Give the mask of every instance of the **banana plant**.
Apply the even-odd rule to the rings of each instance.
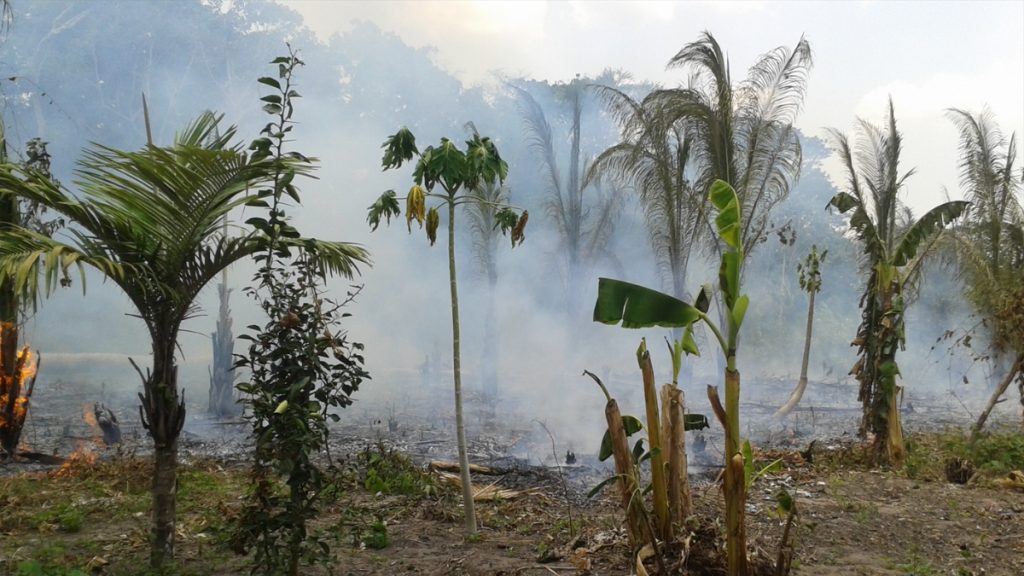
[[[735,190],[726,181],[716,180],[709,189],[709,199],[716,212],[715,228],[722,245],[718,288],[723,309],[724,326],[720,326],[708,316],[706,305],[698,306],[708,293],[706,289],[693,305],[655,290],[622,281],[605,278],[600,278],[593,320],[607,324],[620,324],[625,328],[665,327],[690,329],[697,322],[703,322],[711,331],[726,357],[724,375],[725,403],[723,407],[716,387],[708,386],[708,394],[713,410],[725,430],[725,458],[724,489],[726,509],[727,572],[729,576],[744,576],[748,573],[746,556],[744,510],[746,496],[744,455],[740,443],[740,416],[739,412],[740,374],[737,368],[737,351],[740,330],[749,304],[749,298],[741,292],[740,280],[744,258],[744,248],[741,238],[741,208]]]
[[[932,208],[915,222],[906,223],[898,221],[899,199],[905,180],[913,174],[913,170],[901,174],[899,165],[902,137],[897,129],[893,104],[890,99],[887,127],[880,128],[861,120],[861,140],[854,145],[838,130],[830,130],[834,148],[839,154],[847,175],[847,186],[830,200],[829,207],[849,216],[849,227],[861,244],[870,273],[861,298],[862,321],[853,344],[858,347],[858,360],[850,372],[860,383],[859,399],[862,403],[861,436],[875,435],[874,448],[877,458],[895,466],[901,466],[905,453],[898,401],[901,388],[897,380],[900,375],[896,357],[905,340],[905,307],[904,290],[920,273],[924,259],[942,230],[964,213],[969,203],[964,201],[949,201]]]
[[[384,218],[389,224],[391,218],[401,215],[400,200],[405,200],[407,228],[410,232],[413,220],[421,227],[426,223],[426,234],[431,246],[436,242],[440,219],[438,206],[426,207],[427,201],[434,200],[442,207],[447,206],[448,254],[453,343],[453,372],[458,454],[467,533],[472,536],[477,532],[463,415],[462,396],[459,310],[455,250],[455,232],[456,208],[463,204],[488,202],[479,195],[470,193],[483,185],[504,182],[509,169],[490,138],[481,136],[474,129],[464,151],[448,138],[442,138],[437,146],[429,146],[421,151],[417,148],[414,134],[405,127],[384,141],[383,170],[400,168],[404,163],[415,160],[413,175],[414,184],[405,198],[399,198],[393,190],[386,191],[369,209],[367,221],[374,231]],[[503,233],[510,232],[513,247],[522,242],[528,214],[525,210],[518,212],[501,202],[495,215],[496,225]]]

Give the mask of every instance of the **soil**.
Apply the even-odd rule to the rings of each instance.
[[[588,499],[585,493],[608,474],[608,468],[583,452],[572,466],[555,461],[568,447],[514,413],[471,431],[473,461],[505,470],[498,476],[474,475],[474,483],[527,491],[524,495],[478,504],[479,538],[465,539],[459,498],[453,487],[405,497],[366,491],[354,455],[367,450],[399,451],[425,470],[428,460],[453,459],[449,426],[433,407],[408,397],[402,415],[385,406],[358,423],[339,427],[330,448],[336,459],[348,457],[354,476],[345,481],[343,493],[324,510],[315,527],[329,531],[335,560],[328,566],[308,567],[303,574],[543,575],[556,574],[632,574],[636,570],[612,493]],[[1018,576],[1024,573],[1024,493],[998,487],[989,476],[976,475],[967,485],[908,478],[906,474],[860,466],[857,445],[841,433],[851,425],[847,408],[821,409],[801,424],[772,430],[757,443],[774,448],[759,455],[761,462],[782,458],[782,469],[757,478],[748,497],[748,547],[753,558],[775,560],[785,520],[775,514],[775,495],[781,487],[796,497],[793,573],[811,575],[891,575]],[[55,550],[53,564],[89,573],[119,575],[141,574],[148,558],[146,499],[148,440],[129,422],[119,457],[108,450],[100,456],[112,472],[99,472],[80,464],[67,474],[85,476],[102,486],[102,504],[111,511],[86,517],[78,531],[66,532],[52,526],[5,522],[22,504],[10,487],[23,480],[42,493],[40,510],[70,497],[50,464],[13,464],[0,467],[0,575],[17,574],[15,567],[44,548]],[[245,573],[248,559],[231,554],[221,527],[241,514],[247,445],[242,424],[198,419],[192,421],[181,442],[183,468],[222,478],[230,487],[210,505],[189,502],[189,475],[181,476],[176,573],[208,576]],[[723,574],[717,563],[722,502],[717,476],[716,436],[709,430],[703,454],[691,446],[694,495],[699,521],[693,524],[685,559],[670,564],[675,573],[698,575]],[[27,435],[36,451],[66,454],[93,434],[83,423],[69,421],[43,393],[38,399],[41,410]],[[385,524],[389,544],[378,550],[365,546],[365,533],[375,521]],[[744,406],[753,419],[775,407]],[[918,415],[934,404],[918,400]],[[96,511],[96,501],[75,504]],[[123,408],[122,421],[131,421],[130,412]],[[830,413],[842,424],[829,425]],[[80,413],[77,397],[71,413]],[[547,458],[521,456],[547,453]]]

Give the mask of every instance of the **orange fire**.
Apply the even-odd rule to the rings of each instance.
[[[0,371],[0,441],[7,452],[12,452],[16,446],[27,415],[28,405],[34,385],[39,360],[26,344],[21,350],[17,351],[14,366]],[[12,331],[7,324],[1,324],[0,333],[8,334]],[[13,370],[13,375],[6,375],[7,370]],[[1,357],[0,366],[5,365]]]
[[[91,467],[97,461],[97,456],[85,442],[79,441],[78,445],[75,451],[67,457],[59,469],[49,473],[52,477],[61,478],[72,477],[78,469]]]
[[[93,442],[96,444],[100,444],[103,440],[103,432],[97,421],[95,414],[95,405],[90,403],[86,403],[82,405],[83,420],[90,426],[93,437]]]

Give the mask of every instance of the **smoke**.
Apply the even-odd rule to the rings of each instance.
[[[36,4],[18,19],[3,49],[4,103],[10,143],[38,135],[50,142],[58,177],[73,188],[73,163],[89,140],[133,149],[144,142],[139,95],[147,92],[159,145],[203,109],[221,110],[245,140],[253,138],[266,120],[259,108],[256,77],[276,74],[268,61],[284,52],[286,39],[300,50],[308,66],[299,70],[293,149],[320,159],[318,179],[301,182],[302,205],[288,209],[305,235],[360,243],[371,250],[374,263],[353,280],[333,279],[330,292],[338,300],[356,285],[364,286],[343,325],[353,340],[364,343],[371,377],[343,416],[353,421],[423,397],[446,398],[451,394],[451,315],[445,238],[431,248],[423,232],[400,221],[371,232],[365,221],[367,207],[387,188],[403,193],[412,184],[411,169],[380,172],[381,142],[404,125],[411,128],[421,147],[447,137],[461,142],[471,120],[482,135],[491,136],[510,165],[510,202],[531,212],[526,242],[513,250],[505,239],[498,242],[496,304],[499,407],[503,412],[545,422],[561,444],[582,452],[596,450],[604,424],[602,394],[580,373],[586,368],[604,378],[626,414],[642,412],[642,390],[634,353],[641,337],[647,337],[660,383],[670,379],[670,361],[662,343],[668,330],[630,331],[589,322],[599,275],[657,287],[661,284],[640,211],[628,193],[615,221],[606,258],[587,262],[580,285],[567,288],[565,252],[545,204],[551,198],[535,152],[530,148],[515,93],[498,87],[468,87],[432,61],[430,50],[411,48],[401,39],[364,22],[321,43],[292,11],[275,4],[234,3],[218,7],[147,2],[87,4],[51,2]],[[818,303],[810,380],[840,387],[846,405],[856,406],[856,385],[845,375],[855,360],[851,342],[859,320],[858,247],[841,235],[842,220],[822,210],[835,190],[820,166],[826,152],[819,141],[805,139],[806,163],[802,180],[772,220],[778,228],[789,222],[797,234],[795,244],[782,244],[771,234],[752,256],[744,280],[752,302],[739,353],[746,399],[775,407],[786,399],[778,393],[797,381],[807,298],[798,286],[795,267],[814,244],[830,250]],[[125,391],[124,413],[140,383],[126,356],[146,365],[149,335],[117,288],[90,271],[84,296],[80,282],[43,303],[28,325],[28,336],[45,357],[38,386],[58,381],[101,381]],[[970,324],[969,314],[947,272],[931,273],[908,317],[908,349],[900,358],[908,394],[947,397],[951,389],[965,398],[985,388],[962,386],[963,372],[978,381],[983,371],[962,352],[929,349],[946,330]],[[457,246],[465,387],[470,397],[481,395],[485,378],[484,322],[490,297],[475,256],[466,213],[459,212]],[[181,381],[192,412],[204,410],[217,293],[212,282],[200,299],[202,313],[186,323],[181,339]],[[549,117],[559,166],[568,170],[568,115],[554,83],[504,78],[530,91]],[[682,383],[693,411],[709,413],[703,387],[721,383],[718,355],[705,337],[700,358],[691,358],[693,379]],[[591,101],[581,116],[585,160],[616,142],[616,126],[597,102]],[[243,291],[255,269],[245,263],[229,270],[235,335],[264,320]],[[717,278],[717,264],[696,257],[689,273],[694,288]],[[765,422],[757,435],[778,424]]]

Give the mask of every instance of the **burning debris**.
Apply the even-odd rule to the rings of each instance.
[[[39,355],[33,353],[27,345],[18,351],[16,337],[12,338],[17,332],[13,324],[5,323],[0,327],[0,460],[14,459],[28,412],[29,403],[34,387],[39,361]]]
[[[103,441],[106,446],[112,446],[121,442],[121,430],[116,415],[102,403],[96,403],[93,410],[96,423],[101,430]]]

